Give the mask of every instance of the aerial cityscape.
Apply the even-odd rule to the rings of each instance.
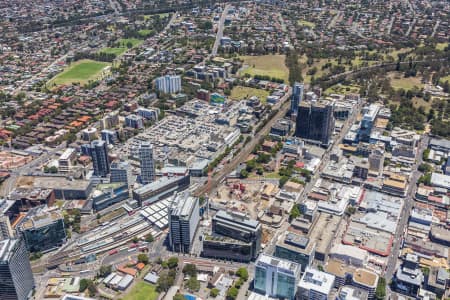
[[[165,0],[0,0],[0,300],[103,300],[331,300],[450,299],[450,0],[259,0],[253,1]]]

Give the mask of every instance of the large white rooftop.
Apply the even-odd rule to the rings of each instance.
[[[276,268],[280,271],[294,275],[298,274],[300,267],[298,264],[290,261],[267,255],[268,254],[261,254],[258,259],[256,263],[257,266],[263,266],[265,265],[270,266]]]
[[[333,287],[334,286],[335,276],[309,267],[307,267],[300,281],[298,286],[306,290],[312,290],[328,295]]]

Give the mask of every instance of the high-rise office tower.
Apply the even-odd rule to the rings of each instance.
[[[96,140],[88,144],[82,145],[82,153],[91,156],[93,164],[94,172],[95,176],[105,177],[110,171],[110,167],[108,155],[107,142],[100,140]]]
[[[304,85],[301,83],[295,82],[292,88],[291,106],[290,109],[291,115],[297,115],[298,107],[301,102],[302,102],[304,89]]]
[[[141,179],[142,184],[147,184],[153,182],[155,179],[155,170],[153,150],[153,146],[148,142],[142,142],[139,147],[138,153],[140,161],[141,175],[140,179]]]
[[[296,263],[271,256],[265,254],[261,254],[255,264],[255,268],[254,289],[258,292],[270,297],[280,298],[294,300],[301,271],[301,267]]]
[[[162,76],[155,79],[155,84],[156,90],[160,91],[167,94],[172,93],[170,94],[175,93],[181,91],[181,77],[177,75],[165,75],[167,76]]]
[[[363,108],[362,113],[363,113],[363,117],[361,121],[361,126],[359,132],[359,139],[360,141],[369,142],[371,132],[377,116],[379,111],[380,111],[380,105],[378,104],[371,104],[368,106]]]
[[[20,239],[7,239],[0,241],[0,299],[5,300],[24,300],[30,298],[34,287],[34,281],[27,250],[26,249],[24,241]]]
[[[303,102],[299,104],[296,122],[296,129],[295,136],[308,140],[317,142],[327,147],[330,143],[334,129],[335,122],[333,114],[333,103],[323,100],[318,102]]]
[[[121,162],[115,162],[111,163],[110,171],[111,173],[110,178],[110,182],[113,183],[119,183],[121,182],[126,183],[130,187],[132,184],[132,179],[131,166],[128,162],[124,161],[119,161]]]
[[[199,211],[199,203],[198,198],[190,196],[188,192],[183,192],[174,195],[168,212],[169,220],[169,244],[172,251],[178,252],[189,253],[191,249],[192,243],[200,220]]]

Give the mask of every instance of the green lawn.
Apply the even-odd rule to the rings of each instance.
[[[119,45],[119,47],[107,47],[103,48],[98,51],[100,53],[115,54],[116,56],[120,56],[128,50],[128,44],[131,43],[131,48],[133,48],[142,44],[144,40],[133,38],[129,38],[131,39],[121,39],[118,41]],[[145,30],[140,30],[139,33],[140,34],[144,37],[151,33],[151,30]]]
[[[138,32],[140,36],[145,37],[146,37],[152,34],[153,32],[152,30],[148,29],[141,29],[143,30],[139,30]]]
[[[127,47],[127,44],[130,43],[132,44],[132,48],[133,48],[142,44],[143,42],[143,40],[134,38],[129,38],[127,39],[121,39],[117,42],[119,43],[121,47]]]
[[[360,88],[359,86],[351,85],[347,85],[338,84],[334,85],[325,90],[324,94],[326,95],[335,94],[345,94],[343,95],[354,93],[358,93]]]
[[[248,99],[253,96],[257,96],[262,102],[266,101],[266,97],[270,95],[271,94],[267,91],[262,89],[250,88],[252,87],[235,86],[232,90],[231,92],[230,99],[237,100],[239,100]]]
[[[439,50],[443,51],[449,44],[450,43],[437,43],[436,45],[436,49]]]
[[[399,89],[410,90],[415,87],[419,88],[419,89],[424,87],[424,86],[421,82],[421,78],[419,77],[412,77],[404,78],[403,74],[396,72],[390,72],[388,75],[389,79],[390,77],[391,84],[394,89]]]
[[[303,68],[302,73],[303,79],[304,77],[306,83],[310,83],[311,81],[312,76],[316,78],[320,77],[328,73],[329,73],[330,69],[331,68],[329,68],[322,70],[322,68],[325,64],[330,63],[334,66],[338,64],[338,61],[335,59],[320,59],[316,61],[315,61],[313,65],[311,67],[307,67]],[[307,74],[309,70],[313,69],[315,67],[318,71],[313,75],[309,75]]]
[[[83,85],[87,83],[91,80],[95,80],[99,78],[102,74],[103,70],[111,64],[106,62],[101,62],[85,59],[73,63],[65,70],[61,73],[57,75],[52,79],[48,83],[49,86],[79,83]]]
[[[130,292],[121,299],[126,300],[155,300],[157,299],[159,294],[158,293],[155,286],[147,283],[145,282],[139,282],[135,285],[134,285]]]
[[[273,172],[269,173],[264,173],[264,177],[270,179],[279,179],[282,177],[277,173],[279,172]]]
[[[289,75],[289,71],[285,64],[285,55],[265,55],[261,56],[240,56],[240,59],[242,59],[247,67],[243,69],[242,73],[247,74],[253,76],[257,75],[274,77],[285,80],[285,82],[288,82]]]
[[[443,83],[447,81],[450,83],[450,75],[447,75],[447,76],[440,78],[440,82]]]
[[[305,26],[313,29],[315,28],[315,24],[312,22],[304,20],[299,20],[297,21],[298,25]]]
[[[116,54],[114,55],[119,56],[121,55],[128,50],[127,49],[126,47],[117,48],[105,47],[107,48],[102,48],[99,52],[99,53]]]
[[[398,55],[401,54],[408,52],[412,50],[413,50],[413,48],[405,47],[407,48],[402,48],[398,50],[393,50],[388,53],[384,55],[384,59],[386,60],[388,56],[389,56],[393,57],[395,61],[398,60]]]
[[[169,16],[169,13],[159,13],[161,14],[148,15],[144,15],[144,20],[148,20],[152,17],[156,15],[160,15],[159,16],[161,19],[166,17]]]

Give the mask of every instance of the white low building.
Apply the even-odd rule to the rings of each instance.
[[[330,258],[339,260],[344,262],[348,265],[352,265],[358,267],[362,267],[367,263],[369,255],[367,251],[354,246],[347,245],[341,244],[335,244],[331,249],[329,254]]]
[[[317,300],[327,300],[334,286],[335,276],[327,273],[323,272],[307,267],[298,285],[298,294],[297,299],[302,300],[308,300],[312,299]]]

